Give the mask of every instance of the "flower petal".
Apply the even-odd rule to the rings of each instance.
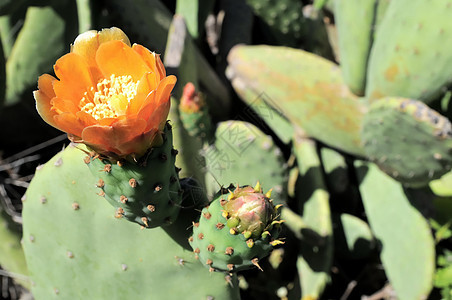
[[[121,41],[130,46],[130,42],[126,34],[120,29],[116,27],[104,29],[99,32],[95,30],[91,30],[78,35],[71,47],[71,52],[76,53],[86,58],[88,62],[95,62],[95,54],[100,44],[110,41],[117,40]]]
[[[162,80],[159,85],[156,92],[156,98],[158,102],[158,106],[159,105],[163,102],[168,102],[171,92],[174,87],[176,83],[177,79],[175,76],[171,75]]]
[[[100,45],[96,55],[96,61],[99,68],[107,79],[110,75],[121,76],[126,76],[130,75],[135,82],[139,80],[145,72],[151,71],[149,69],[141,58],[132,48],[120,41],[110,41]]]
[[[62,114],[56,115],[54,117],[55,123],[56,123],[58,127],[57,128],[71,135],[75,136],[80,137],[83,130],[86,126],[84,122],[74,114],[67,112]]]
[[[97,148],[101,147],[109,151],[114,152],[123,144],[142,134],[146,126],[146,122],[144,120],[136,118],[127,118],[114,123],[110,126],[95,125],[87,127],[83,130],[82,135],[83,142],[90,146]]]
[[[137,89],[137,95],[131,100],[127,110],[127,115],[136,114],[138,113],[145,103],[150,93],[154,92],[158,85],[158,82],[155,73],[151,72],[146,72],[140,80]]]
[[[152,145],[153,147],[153,143],[158,132],[157,129],[154,129],[135,137],[135,138],[129,141],[118,146],[117,150],[124,154],[128,154],[133,153],[140,155],[144,154]]]
[[[38,113],[45,122],[54,127],[58,129],[57,125],[54,120],[54,116],[56,115],[56,112],[51,110],[52,106],[50,103],[51,101],[44,93],[39,90],[33,92],[33,95],[35,99],[36,103],[36,108],[38,112]]]
[[[161,129],[168,116],[169,111],[170,107],[170,94],[177,80],[175,76],[171,75],[162,80],[159,85],[156,92],[149,95],[146,100],[144,105],[138,113],[138,117],[143,119],[147,121],[147,125],[146,130],[153,128],[159,128]]]
[[[36,103],[36,108],[38,113],[45,122],[54,127],[56,127],[56,123],[54,121],[53,117],[56,113],[50,109],[52,108],[51,101],[55,96],[53,89],[53,82],[57,81],[53,76],[46,74],[43,75],[38,78],[38,90],[34,91],[33,93]]]
[[[138,53],[146,64],[150,69],[152,72],[156,73],[157,79],[159,81],[166,77],[166,72],[162,62],[161,63],[160,55],[156,54],[152,52],[146,48],[138,44],[134,44],[132,47],[134,51]]]
[[[38,78],[38,88],[40,92],[44,93],[44,95],[51,99],[56,96],[53,88],[53,84],[56,79],[56,78],[48,74],[44,74]]]
[[[72,101],[75,105],[79,105],[80,100],[83,98],[85,92],[90,92],[91,87],[95,85],[91,73],[85,60],[80,56],[74,53],[69,53],[58,59],[54,67],[55,73],[60,80],[61,81],[54,81],[53,85],[55,93],[59,98]]]
[[[68,100],[62,99],[58,97],[56,97],[51,100],[52,109],[56,114],[60,114],[68,112],[74,114],[76,114],[79,110],[79,108],[72,102]]]

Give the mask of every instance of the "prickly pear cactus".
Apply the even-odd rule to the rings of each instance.
[[[115,218],[124,218],[148,228],[171,224],[177,217],[180,207],[182,190],[180,188],[177,171],[174,164],[177,151],[172,148],[172,134],[171,127],[168,123],[163,137],[164,143],[159,147],[151,148],[148,154],[144,156],[144,160],[137,163],[125,160],[116,162],[100,157],[88,155],[83,159],[96,179],[94,183],[99,189],[98,195],[106,198],[116,209]]]
[[[303,35],[305,28],[303,28],[304,22],[302,11],[302,2],[291,0],[275,1],[275,2],[268,0],[246,0],[247,4],[253,8],[255,14],[261,17],[264,22],[268,25],[271,31],[278,41],[284,43],[292,44]]]
[[[390,2],[375,35],[374,43],[370,55],[367,76],[366,97],[375,100],[385,96],[397,96],[418,99],[427,103],[432,102],[451,82],[452,71],[449,67],[452,63],[452,40],[444,37],[452,31],[452,22],[450,22],[450,16],[452,12],[452,1],[446,0],[423,1],[399,0]]]
[[[271,193],[263,194],[259,182],[254,188],[250,186],[237,187],[231,186],[227,189],[221,189],[209,206],[204,208],[199,221],[193,225],[193,235],[189,241],[197,258],[212,271],[216,270],[229,272],[233,272],[248,269],[254,266],[260,268],[258,261],[269,254],[275,244],[282,243],[277,239],[281,221],[278,220],[278,208],[273,205],[270,199]]]
[[[32,284],[31,290],[35,299],[181,299],[189,298],[198,299],[239,299],[236,276],[226,278],[231,284],[226,283],[224,273],[209,274],[201,264],[193,258],[191,251],[185,249],[178,244],[160,228],[149,230],[141,230],[134,224],[115,219],[111,213],[111,206],[96,194],[99,190],[92,184],[96,179],[82,162],[85,153],[73,146],[70,146],[38,170],[26,194],[23,213],[24,224],[23,245]],[[184,234],[185,227],[179,230],[180,234]]]
[[[452,126],[449,120],[419,101],[404,98],[388,97],[373,103],[368,113],[364,118],[362,133],[363,144],[367,154],[381,169],[394,178],[403,182],[415,184],[424,184],[443,175],[450,170],[452,163]]]

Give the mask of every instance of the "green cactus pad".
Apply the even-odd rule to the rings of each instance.
[[[182,199],[180,185],[178,179],[178,170],[174,165],[177,152],[172,146],[172,135],[171,126],[167,123],[163,137],[164,141],[161,146],[152,148],[145,156],[145,161],[132,162],[128,161],[119,161],[115,163],[105,159],[88,156],[84,159],[95,178],[93,185],[99,187],[98,194],[105,197],[116,209],[115,217],[124,218],[148,228],[171,224],[177,217]]]
[[[301,38],[305,30],[304,25],[303,11],[302,2],[295,0],[282,0],[278,1],[264,0],[246,0],[246,3],[253,9],[254,13],[258,16],[269,26],[270,30],[276,39],[281,43],[291,45],[295,45],[297,40]]]
[[[77,148],[70,146],[38,170],[26,194],[23,212],[23,245],[32,284],[31,290],[35,299],[175,299],[211,299],[220,300],[239,299],[238,283],[232,276],[232,286],[225,281],[224,274],[209,274],[201,264],[193,258],[192,252],[184,249],[173,240],[160,228],[149,230],[141,230],[134,224],[115,219],[111,212],[111,206],[95,193],[99,190],[91,183],[96,180],[82,161],[85,154]]]
[[[294,140],[294,150],[299,166],[299,173],[300,177],[296,191],[296,197],[302,211],[300,214],[306,228],[302,230],[303,236],[299,243],[300,247],[297,262],[297,266],[302,294],[302,299],[319,299],[330,279],[330,272],[333,261],[333,234],[330,204],[330,195],[327,189],[322,170],[320,157],[318,156],[316,143],[310,139],[305,138],[301,135],[297,135]]]
[[[248,196],[242,196],[245,190],[248,195],[257,194],[268,201],[268,198],[263,194],[259,187],[260,192],[255,192],[257,191],[248,185],[237,189],[232,185],[227,189],[222,188],[216,195],[210,206],[203,208],[199,222],[193,224],[193,236],[188,239],[197,259],[212,271],[216,270],[227,272],[234,272],[249,269],[255,267],[261,268],[258,263],[260,259],[268,255],[273,248],[272,243],[276,245],[279,241],[276,240],[278,236],[280,228],[280,221],[277,221],[277,211],[273,205],[268,202],[267,211],[270,217],[267,223],[262,224],[265,228],[251,232],[246,230],[242,232],[240,231],[242,219],[230,215],[227,206],[237,200]]]
[[[366,215],[375,237],[382,244],[382,250],[380,256],[386,274],[399,299],[430,299],[429,294],[432,288],[435,265],[435,245],[429,223],[415,207],[409,195],[402,185],[382,172],[373,164],[356,161],[357,174]],[[433,199],[423,193],[423,201],[430,203]]]
[[[443,175],[450,170],[452,163],[452,127],[450,121],[421,102],[409,99],[388,97],[373,103],[368,114],[364,118],[362,133],[363,144],[370,159],[376,163],[381,169],[394,178],[402,182],[416,184],[424,184]]]
[[[216,132],[216,138],[214,144],[204,149],[203,153],[206,164],[206,183],[208,192],[212,195],[218,191],[219,183],[227,185],[231,183],[237,185],[246,182],[255,182],[260,181],[263,185],[273,187],[272,196],[276,203],[284,203],[287,195],[287,189],[288,171],[281,151],[274,143],[270,136],[265,135],[260,129],[250,123],[239,121],[228,121],[219,123]]]
[[[387,96],[397,96],[418,99],[427,103],[439,95],[444,87],[452,83],[452,41],[449,37],[452,31],[452,23],[450,19],[452,12],[452,0],[441,0],[425,1],[399,0],[390,2],[383,19],[376,33],[373,47],[369,58],[368,83],[366,90],[366,96],[373,100]]]
[[[49,6],[40,7],[30,6],[27,10],[26,17],[22,28],[19,33],[6,63],[7,86],[6,93],[6,104],[11,105],[20,101],[22,93],[36,86],[37,77],[46,71],[50,71],[57,58],[63,54],[70,44],[64,38],[76,35],[78,31],[75,13],[76,9],[74,1],[62,1],[53,7]]]
[[[337,0],[335,3],[335,21],[337,25],[341,67],[345,81],[354,93],[361,96],[364,95],[368,57],[371,49],[375,18],[375,12],[377,8],[378,0],[353,1],[345,0]]]
[[[308,135],[334,147],[353,154],[364,155],[360,140],[360,131],[362,118],[366,110],[364,103],[349,91],[342,78],[341,72],[338,66],[320,57],[301,50],[283,47],[261,46],[236,46],[230,52],[228,58],[229,66],[227,72],[234,88],[244,101],[250,104],[263,93],[267,94],[268,102],[278,111],[285,116],[294,124],[304,129]]]

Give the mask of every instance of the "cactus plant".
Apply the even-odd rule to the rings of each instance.
[[[11,273],[28,273],[31,291],[36,299],[68,298],[233,299],[351,299],[387,295],[405,299],[448,298],[451,287],[449,258],[451,249],[450,132],[450,63],[451,43],[445,37],[452,28],[448,19],[451,0],[347,1],[240,1],[210,0],[165,2],[158,0],[91,2],[83,0],[61,1],[45,0],[37,2],[8,1],[0,5],[0,36],[3,50],[0,83],[6,83],[7,106],[0,111],[1,147],[0,170],[0,198],[18,198],[0,203],[7,208],[21,209],[20,199],[35,164],[14,153],[58,133],[37,126],[39,115],[50,125],[66,133],[73,143],[37,170],[23,200],[23,254],[17,245],[20,232],[7,236],[16,247],[0,244],[0,264]],[[40,151],[42,163],[54,154],[34,146],[22,153]],[[39,80],[34,102],[30,92],[37,76],[44,73]],[[271,196],[263,191],[257,181],[272,191]],[[49,68],[56,59],[53,76]]]

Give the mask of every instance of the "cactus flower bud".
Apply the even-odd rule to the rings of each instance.
[[[232,198],[223,205],[223,209],[228,213],[229,219],[227,223],[228,226],[236,228],[239,233],[242,233],[248,237],[251,237],[255,238],[261,235],[276,216],[276,212],[274,207],[270,201],[261,191],[257,191],[251,186],[237,187],[232,194]],[[234,222],[230,222],[230,220],[234,220]]]

